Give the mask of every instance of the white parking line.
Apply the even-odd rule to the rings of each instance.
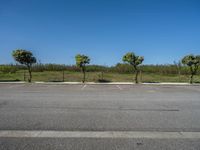
[[[55,84],[56,85],[51,84],[53,85],[47,85],[46,87],[48,88],[60,86]]]
[[[121,90],[124,90],[118,85],[116,85],[117,88]]]
[[[151,93],[155,93],[157,91],[153,90],[148,90],[147,92]]]
[[[84,85],[81,89],[81,90],[85,90],[83,89],[87,87],[87,85]]]
[[[8,137],[13,138],[131,138],[136,139],[140,138],[155,139],[200,139],[200,132],[155,132],[157,131],[152,132],[148,132],[126,131],[22,131],[16,130],[18,131],[10,130],[2,130],[4,131],[0,131],[0,138],[4,138]]]

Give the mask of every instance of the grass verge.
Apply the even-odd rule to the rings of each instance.
[[[133,82],[134,74],[128,74],[110,73],[104,73],[102,78],[102,73],[100,72],[87,72],[86,75],[86,81],[91,82]],[[190,76],[186,75],[180,75],[182,76],[174,75],[169,75],[153,74],[149,74],[143,73],[143,74],[139,76],[140,83],[141,82],[148,82],[152,83],[161,82],[188,82]],[[56,82],[62,82],[63,80],[63,72],[61,71],[45,71],[43,72],[33,72],[33,81]],[[18,71],[15,73],[1,73],[0,71],[0,81],[24,81],[24,71]],[[73,72],[65,71],[64,74],[64,81],[67,82],[81,82],[82,77],[82,73],[80,72]],[[200,83],[200,77],[199,75],[194,77],[194,82],[199,83]],[[28,77],[28,73],[27,72],[25,78],[27,81]]]

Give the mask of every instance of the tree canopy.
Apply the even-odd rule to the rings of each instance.
[[[144,59],[144,57],[135,55],[133,52],[128,52],[130,53],[126,53],[123,57],[123,61],[128,63],[134,66],[138,66],[138,65],[142,64],[142,63]]]
[[[197,67],[200,65],[200,55],[195,55],[197,56],[192,55],[188,55],[186,56],[182,59],[182,63],[188,66]]]
[[[36,63],[36,59],[33,55],[31,51],[29,51],[21,49],[16,49],[18,50],[14,50],[12,54],[13,58],[18,62],[21,64],[27,65],[31,65],[35,63]]]
[[[85,55],[77,54],[75,57],[76,61],[76,65],[79,67],[81,67],[81,68],[87,64],[91,63],[90,62],[90,58],[89,57]]]

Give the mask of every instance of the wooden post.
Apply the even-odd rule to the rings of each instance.
[[[63,83],[65,81],[64,70],[63,71]]]

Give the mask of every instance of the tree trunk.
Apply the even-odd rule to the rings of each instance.
[[[138,77],[139,71],[136,65],[133,65],[134,68],[136,73],[135,76],[135,83],[138,84]]]
[[[85,67],[82,67],[83,77],[82,82],[85,83]]]
[[[32,73],[31,66],[28,66],[29,77],[28,81],[29,83],[32,82]]]
[[[24,81],[26,81],[26,71],[24,69]]]
[[[140,69],[140,83],[142,83],[142,71]]]
[[[189,80],[190,84],[193,84],[193,77],[196,73],[198,68],[198,66],[194,66],[194,69],[191,65],[190,67],[190,71],[191,73],[190,78],[190,82]]]
[[[193,76],[195,75],[191,74],[190,79],[190,84],[193,84]]]
[[[85,83],[85,70],[84,72],[83,83]]]
[[[138,76],[139,72],[140,71],[136,70],[135,81],[136,84],[138,84]]]

